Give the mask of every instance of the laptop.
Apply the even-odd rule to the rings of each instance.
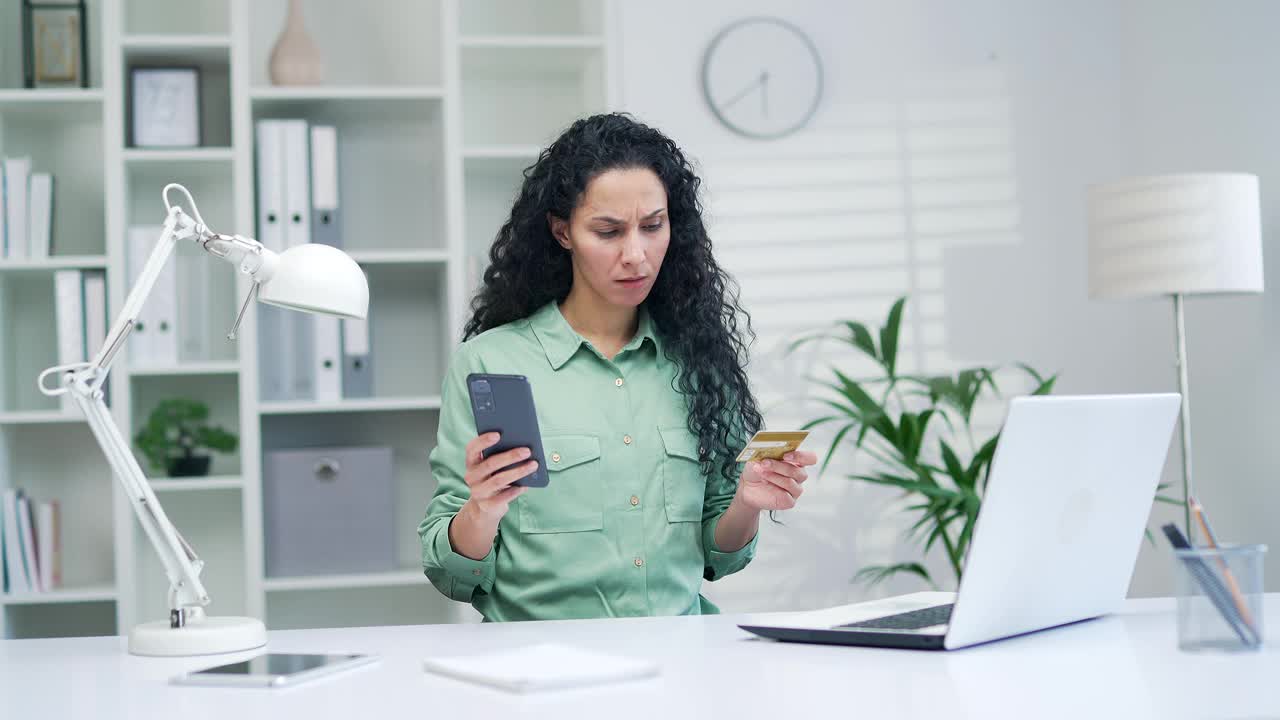
[[[1180,395],[1172,394],[1019,397],[1011,402],[990,471],[987,486],[957,593],[925,592],[803,613],[761,616],[739,627],[760,636],[785,641],[919,649],[952,650],[1097,617],[1116,611],[1125,597],[1180,407]]]

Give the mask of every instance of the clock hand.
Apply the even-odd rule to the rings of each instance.
[[[769,75],[767,71],[763,71],[761,77],[761,82],[762,90],[761,94],[762,102],[762,115],[767,118],[768,116],[768,92],[768,85]]]
[[[750,84],[727,101],[721,104],[721,110],[728,110],[731,106],[735,104],[751,93],[756,87],[762,83],[767,75],[767,73],[762,73],[761,77]]]

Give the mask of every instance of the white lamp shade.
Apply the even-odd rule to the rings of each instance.
[[[364,319],[367,315],[369,296],[367,278],[358,264],[343,251],[328,245],[308,243],[295,246],[280,254],[272,276],[260,287],[259,298],[261,302],[289,309],[355,319]]]
[[[1089,264],[1090,296],[1094,298],[1132,298],[1177,294],[1230,293],[1258,293],[1264,290],[1258,176],[1243,174],[1178,174],[1130,178],[1089,187]]]

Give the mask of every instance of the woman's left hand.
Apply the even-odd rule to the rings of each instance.
[[[805,467],[815,465],[818,457],[813,452],[798,450],[785,455],[783,460],[767,460],[747,463],[741,476],[738,492],[741,501],[749,507],[759,511],[792,509],[803,492],[803,484],[808,477]]]

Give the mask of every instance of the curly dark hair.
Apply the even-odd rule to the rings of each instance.
[[[669,137],[621,112],[586,117],[573,123],[523,171],[523,182],[509,216],[499,230],[489,252],[490,264],[483,274],[483,284],[471,302],[472,315],[464,329],[464,340],[531,314],[552,300],[564,301],[572,285],[571,255],[553,238],[547,214],[568,221],[591,180],[611,169],[652,169],[667,190],[671,243],[645,304],[667,355],[680,369],[673,387],[685,397],[689,408],[688,429],[699,438],[701,459],[731,482],[737,481],[733,458],[744,439],[762,427],[762,417],[744,371],[749,344],[755,339],[749,316],[740,305],[737,283],[716,262],[703,220],[699,190],[701,181],[678,146]]]

